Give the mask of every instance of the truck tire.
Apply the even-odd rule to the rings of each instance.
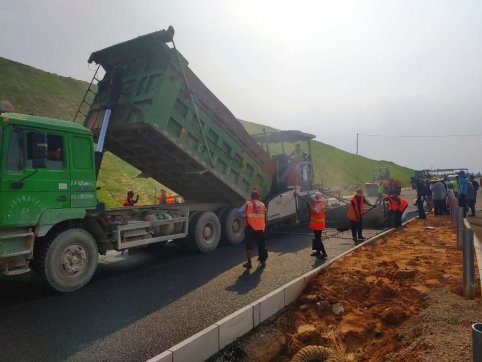
[[[190,223],[189,232],[190,237],[189,238],[192,249],[199,251],[203,253],[208,253],[216,249],[221,239],[221,227],[219,219],[213,212],[208,211],[206,212],[201,212],[194,216]]]
[[[221,220],[222,232],[221,236],[223,241],[225,241],[230,244],[235,245],[241,243],[244,239],[244,220],[240,217],[238,209],[234,208],[229,211],[222,216]]]
[[[53,289],[60,292],[70,292],[80,288],[89,282],[96,269],[98,260],[98,251],[96,243],[93,237],[86,231],[79,228],[63,231],[48,239],[36,246],[38,249],[36,253],[37,257],[35,263],[40,274],[49,285]]]

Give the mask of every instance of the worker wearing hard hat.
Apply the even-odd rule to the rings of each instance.
[[[254,187],[251,193],[251,200],[248,200],[239,210],[241,217],[245,218],[245,232],[246,250],[247,262],[242,265],[248,270],[252,268],[252,264],[251,260],[253,252],[252,251],[254,242],[256,242],[258,249],[258,259],[260,262],[260,267],[265,267],[265,264],[268,257],[268,253],[265,247],[264,233],[265,227],[265,218],[266,208],[263,202],[259,200],[261,196],[260,192]]]
[[[324,204],[322,200],[322,195],[320,192],[316,192],[313,196],[315,202],[313,205],[309,205],[309,209],[310,217],[309,227],[314,233],[314,238],[312,241],[312,249],[315,251],[310,255],[319,258],[327,258],[327,254],[324,247],[321,236],[326,224],[325,219],[325,208]]]
[[[401,227],[402,225],[402,219],[403,213],[406,209],[408,206],[408,201],[403,198],[399,195],[395,194],[392,194],[392,195],[385,196],[388,201],[390,211],[394,214],[394,226],[397,227]]]
[[[365,213],[364,208],[364,204],[375,207],[376,206],[369,203],[364,196],[362,189],[357,189],[356,192],[351,199],[348,205],[348,217],[350,221],[353,240],[355,241],[363,241],[367,239],[362,234],[363,228],[363,217]]]

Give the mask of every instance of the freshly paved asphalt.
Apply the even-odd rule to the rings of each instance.
[[[32,273],[17,277],[0,277],[0,361],[55,361],[59,360],[80,361],[145,361],[246,305],[323,263],[310,256],[312,236],[304,226],[288,230],[268,236],[267,247],[270,253],[267,267],[246,272],[241,265],[244,260],[244,250],[242,245],[221,247],[210,254],[189,254],[176,244],[169,244],[160,250],[143,251],[126,257],[115,255],[104,258],[92,280],[86,287],[69,294],[55,294],[40,284],[36,276]],[[355,246],[348,231],[337,236],[328,238],[324,242],[330,259]],[[366,229],[365,236],[370,237],[381,231]],[[336,233],[328,229],[328,235]]]

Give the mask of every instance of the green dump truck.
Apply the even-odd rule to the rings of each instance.
[[[0,173],[0,272],[11,275],[26,272],[32,267],[57,291],[67,292],[80,288],[90,280],[95,271],[99,253],[104,254],[109,250],[122,250],[183,239],[195,250],[209,252],[215,249],[221,240],[232,244],[240,243],[244,236],[243,222],[237,210],[248,197],[253,186],[258,187],[268,205],[268,224],[296,218],[306,207],[298,203],[298,198],[311,192],[312,171],[310,157],[306,154],[295,162],[285,155],[271,157],[259,143],[268,142],[268,135],[256,140],[248,134],[236,118],[208,89],[189,68],[187,62],[173,45],[173,28],[156,32],[92,53],[88,61],[98,64],[106,73],[95,86],[96,73],[76,116],[83,124],[9,112],[0,113],[1,168]],[[173,205],[157,205],[106,209],[96,198],[96,181],[104,150],[109,150],[141,171],[140,177],[152,177],[184,197],[185,203]],[[308,134],[287,132],[284,141],[302,140],[309,141],[315,137]]]

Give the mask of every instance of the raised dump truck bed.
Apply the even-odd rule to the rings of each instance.
[[[115,103],[110,105],[112,110],[105,148],[143,172],[141,176],[153,178],[182,195],[189,202],[222,202],[235,205],[246,199],[253,185],[259,187],[263,195],[268,195],[271,186],[274,166],[267,153],[257,144],[231,112],[209,90],[188,67],[188,63],[177,50],[166,45],[173,37],[166,31],[158,31],[93,53],[88,60],[101,65],[106,71],[104,79],[99,82],[97,94],[86,118],[85,125],[92,130],[95,136],[99,135],[105,110],[108,102],[109,87],[119,87],[120,95]],[[121,82],[111,82],[112,75],[120,69],[123,74]]]

